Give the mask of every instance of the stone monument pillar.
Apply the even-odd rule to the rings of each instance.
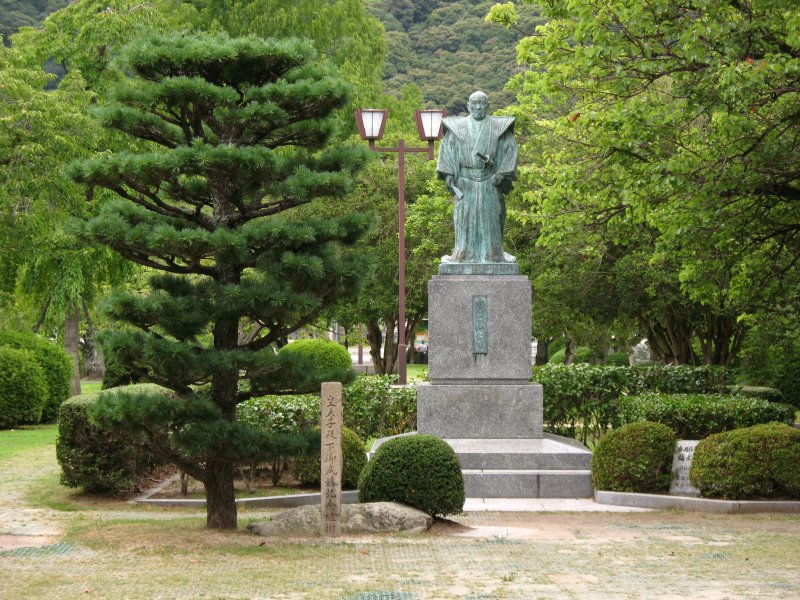
[[[591,453],[577,441],[543,433],[543,398],[541,385],[531,383],[531,286],[527,277],[521,275],[514,258],[503,251],[502,243],[505,216],[504,193],[510,191],[516,168],[516,145],[513,139],[513,117],[488,117],[488,101],[481,91],[469,97],[470,116],[444,119],[445,136],[441,146],[437,170],[454,195],[455,246],[452,255],[443,257],[438,274],[429,281],[429,384],[418,386],[417,431],[442,437],[455,450],[461,462],[467,497],[590,497],[593,493],[589,471]]]

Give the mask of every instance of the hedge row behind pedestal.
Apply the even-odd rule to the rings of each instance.
[[[620,413],[622,422],[652,421],[664,424],[674,429],[681,439],[702,439],[714,433],[776,421],[790,424],[794,422],[795,411],[792,406],[752,397],[703,394],[649,394],[636,396],[624,397],[620,399]]]

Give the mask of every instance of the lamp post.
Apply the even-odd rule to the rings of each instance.
[[[442,138],[442,120],[447,113],[446,109],[415,110],[415,122],[421,140],[429,142],[426,147],[407,147],[403,139],[398,140],[398,147],[376,147],[374,143],[382,138],[388,115],[388,109],[356,109],[355,115],[361,139],[368,140],[370,150],[378,152],[398,153],[398,213],[399,247],[398,251],[399,265],[399,308],[398,333],[399,383],[405,386],[407,382],[405,325],[405,218],[405,153],[410,152],[414,153],[427,152],[427,160],[434,160],[434,141]]]

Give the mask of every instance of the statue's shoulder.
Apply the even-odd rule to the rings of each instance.
[[[458,138],[466,137],[467,133],[468,121],[469,117],[445,117],[442,121],[445,131],[450,131]]]
[[[492,126],[497,136],[501,135],[507,131],[513,133],[515,121],[515,117],[505,116],[491,116]]]

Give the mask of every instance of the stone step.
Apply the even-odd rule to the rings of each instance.
[[[590,468],[591,454],[586,448],[575,440],[545,433],[543,438],[533,439],[445,439],[458,455],[463,469],[522,470],[584,470]]]
[[[466,496],[472,498],[587,498],[592,497],[594,492],[591,480],[590,470],[486,470],[464,469],[462,473],[464,477]]]

